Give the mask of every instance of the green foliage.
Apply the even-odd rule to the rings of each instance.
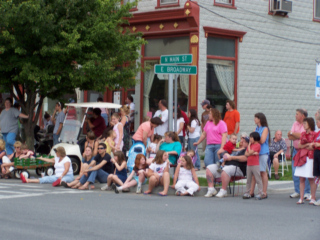
[[[0,3],[0,81],[1,91],[11,92],[21,105],[23,112],[32,114],[37,105],[41,106],[44,97],[58,99],[67,93],[73,93],[75,88],[86,90],[105,91],[106,87],[113,88],[120,86],[125,88],[135,84],[135,75],[142,69],[135,62],[140,56],[138,51],[144,42],[140,33],[129,33],[127,19],[131,17],[129,10],[136,3],[121,5],[121,0],[11,0],[2,1]],[[41,98],[35,103],[37,92]],[[33,122],[38,120],[38,113]],[[13,86],[17,93],[13,93]],[[28,98],[24,100],[23,94]]]
[[[24,85],[24,87],[38,92],[42,95],[54,98],[60,97],[64,94],[71,92],[77,87],[83,90],[91,90],[104,91],[105,87],[114,88],[117,84],[123,87],[133,86],[133,79],[140,68],[136,66],[135,60],[139,57],[138,51],[144,42],[137,34],[132,34],[124,27],[128,24],[126,18],[130,17],[129,9],[133,6],[129,4],[120,6],[121,0],[30,0],[28,1],[2,1],[0,7],[0,25],[1,29],[0,42],[0,83],[5,91],[11,90],[13,82]],[[80,64],[81,68],[76,67]],[[121,67],[125,63],[125,67]]]

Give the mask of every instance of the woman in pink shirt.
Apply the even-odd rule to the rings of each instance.
[[[155,117],[148,121],[141,124],[132,138],[133,142],[133,144],[136,142],[143,142],[146,147],[147,145],[147,139],[150,138],[152,142],[153,139],[154,129],[159,126],[163,124],[163,123],[159,117]]]
[[[211,164],[213,164],[219,161],[219,159],[217,153],[218,150],[223,148],[226,142],[227,136],[227,126],[225,122],[221,120],[221,116],[219,111],[217,109],[211,108],[208,116],[209,118],[203,130],[204,130],[199,140],[193,145],[197,146],[199,144],[206,138],[207,144],[204,161],[206,167]]]

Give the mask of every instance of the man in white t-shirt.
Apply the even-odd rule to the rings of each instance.
[[[133,101],[133,97],[129,95],[129,97],[128,95],[125,101],[130,108],[130,121],[133,121],[134,119],[134,117],[135,105]]]
[[[169,131],[168,130],[168,116],[167,101],[163,99],[161,100],[160,100],[158,104],[159,110],[157,111],[156,112],[153,117],[159,117],[163,123],[163,124],[155,128],[154,133],[155,134],[157,134],[161,136],[164,136],[165,132]]]

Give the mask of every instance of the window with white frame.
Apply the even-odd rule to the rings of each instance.
[[[180,0],[160,0],[160,5],[165,5],[174,4],[178,4],[178,1]]]
[[[320,21],[320,0],[314,0],[314,17],[315,19],[319,19]]]
[[[234,6],[234,1],[236,0],[215,0],[214,4],[215,3],[216,4],[220,4]]]

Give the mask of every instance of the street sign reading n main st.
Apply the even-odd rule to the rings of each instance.
[[[192,54],[182,54],[180,55],[161,55],[160,63],[163,64],[191,64],[192,62]]]
[[[154,67],[154,72],[157,74],[177,74],[192,75],[196,75],[197,73],[197,66],[193,66],[177,65],[164,65],[156,64]]]

